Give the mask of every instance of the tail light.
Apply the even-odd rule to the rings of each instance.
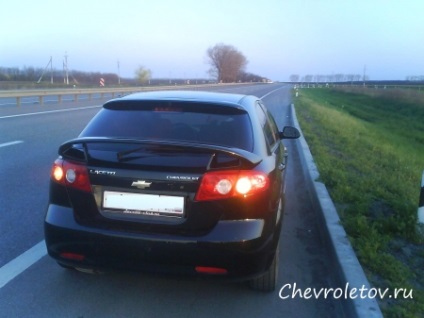
[[[267,175],[256,171],[245,170],[231,170],[229,171],[215,171],[206,173],[202,178],[201,184],[197,193],[195,200],[199,201],[223,199],[237,196],[246,197],[266,190],[269,186],[269,179]]]
[[[195,269],[197,273],[206,274],[219,275],[223,275],[228,274],[228,270],[224,268],[210,267],[200,266],[196,266]]]
[[[62,252],[60,255],[60,257],[71,260],[82,261],[86,258],[85,257],[83,254],[81,254],[70,252]]]
[[[86,166],[81,164],[71,162],[61,159],[57,159],[54,163],[51,172],[51,176],[52,180],[68,187],[70,187],[84,191],[89,192],[91,191],[91,187],[87,170]]]

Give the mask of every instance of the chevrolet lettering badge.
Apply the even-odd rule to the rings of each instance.
[[[151,182],[147,182],[143,180],[139,180],[139,181],[134,182],[130,185],[133,186],[134,186],[138,188],[142,189],[150,187],[151,183],[152,184]]]

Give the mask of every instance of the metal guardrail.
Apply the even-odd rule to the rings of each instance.
[[[15,98],[17,107],[21,106],[21,99],[25,97],[37,97],[40,105],[43,105],[45,96],[58,96],[58,103],[62,103],[63,96],[74,96],[73,100],[78,103],[78,96],[83,95],[87,95],[90,101],[94,95],[98,95],[99,93],[102,99],[106,94],[111,94],[113,99],[116,96],[145,91],[164,90],[187,89],[187,88],[194,89],[198,89],[202,87],[210,87],[226,85],[242,85],[243,83],[236,83],[232,84],[208,84],[196,85],[160,86],[130,87],[102,88],[89,88],[85,89],[75,88],[66,89],[36,90],[16,90],[0,91],[0,98]],[[245,84],[253,84],[251,83],[244,83]]]
[[[27,90],[5,91],[0,91],[0,98],[15,98],[17,107],[21,106],[21,99],[25,97],[34,97],[38,98],[38,103],[43,106],[44,102],[44,98],[50,96],[57,96],[59,105],[61,102],[62,104],[63,96],[73,96],[73,100],[78,103],[78,96],[83,95],[87,95],[90,101],[94,95],[100,95],[100,98],[103,98],[105,94],[111,94],[113,98],[120,94],[125,94],[147,90],[145,87],[131,87],[129,88],[118,88],[96,89],[64,89],[42,90]],[[154,88],[150,87],[148,89],[152,90]]]

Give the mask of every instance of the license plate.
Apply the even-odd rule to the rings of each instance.
[[[103,208],[108,209],[116,210],[120,213],[137,216],[138,215],[164,216],[173,217],[182,217],[184,212],[184,197],[160,195],[144,194],[110,191],[105,191],[103,198]]]

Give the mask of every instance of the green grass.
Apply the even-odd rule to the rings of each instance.
[[[373,95],[326,89],[306,89],[300,91],[300,96],[295,101],[296,110],[301,127],[319,169],[321,181],[326,184],[354,248],[371,281],[376,287],[405,288],[414,289],[414,300],[382,300],[380,304],[388,317],[415,317],[424,313],[424,266],[423,255],[416,252],[422,249],[422,239],[415,232],[420,183],[424,164],[424,93],[421,100],[413,99],[398,92],[395,99],[392,94]],[[405,251],[410,253],[413,257],[405,257]]]

